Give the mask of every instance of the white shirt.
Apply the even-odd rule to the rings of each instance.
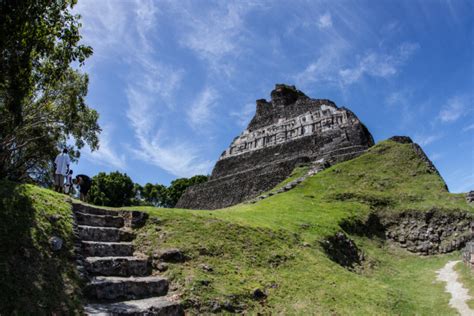
[[[68,167],[68,166],[70,163],[70,159],[67,153],[62,153],[58,155],[55,160],[56,168],[56,174],[67,175]]]

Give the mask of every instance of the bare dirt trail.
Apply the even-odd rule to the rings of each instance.
[[[437,271],[438,275],[437,280],[441,281],[446,282],[446,291],[451,294],[451,298],[449,304],[458,311],[461,316],[474,316],[474,310],[470,309],[466,302],[471,298],[467,290],[458,280],[458,273],[454,270],[454,266],[461,261],[449,261],[443,268]]]

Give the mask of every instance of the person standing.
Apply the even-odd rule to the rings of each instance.
[[[71,162],[68,154],[68,150],[65,148],[62,153],[57,156],[54,162],[55,172],[54,179],[55,191],[62,193],[63,192],[64,180],[69,171],[69,166]]]
[[[74,183],[75,184],[80,186],[79,193],[80,191],[80,200],[86,202],[87,202],[88,193],[91,187],[92,183],[92,182],[91,178],[86,175],[81,174],[76,176]]]
[[[72,181],[73,170],[70,169],[67,176],[66,177],[66,182],[64,186],[64,193],[67,194],[73,194],[73,179]]]

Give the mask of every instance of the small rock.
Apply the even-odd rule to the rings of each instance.
[[[62,249],[63,244],[63,240],[61,238],[54,236],[50,238],[49,241],[50,246],[53,251],[58,251]]]
[[[264,291],[259,288],[255,289],[252,293],[252,297],[256,300],[261,300],[266,298],[267,296],[264,292]]]
[[[303,242],[302,245],[304,247],[311,247],[311,244],[307,242]]]
[[[204,271],[211,272],[213,271],[213,268],[210,266],[206,264],[200,264],[200,268],[204,270]]]
[[[212,282],[209,280],[200,280],[199,283],[202,285],[207,286]]]
[[[158,263],[154,263],[155,268],[160,272],[164,272],[168,270],[168,265],[166,263],[160,262],[156,262]]]
[[[173,262],[177,263],[180,262],[184,262],[186,259],[185,255],[183,254],[181,250],[174,248],[169,249],[163,250],[153,255],[155,259],[159,259],[166,262]]]

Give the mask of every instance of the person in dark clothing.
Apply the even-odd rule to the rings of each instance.
[[[80,190],[80,200],[86,202],[87,202],[87,196],[89,191],[91,187],[92,182],[91,178],[86,175],[85,175],[79,174],[81,175],[77,175],[75,179],[74,184],[79,185],[80,187],[79,192]]]

